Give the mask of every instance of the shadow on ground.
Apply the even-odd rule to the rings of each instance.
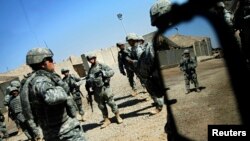
[[[133,97],[131,95],[127,95],[127,96],[120,97],[113,99],[116,101],[128,98]]]
[[[100,126],[100,124],[96,123],[91,123],[87,124],[83,124],[82,126],[82,130],[83,128],[84,132],[88,132],[86,131],[91,130]]]
[[[132,100],[126,101],[122,103],[118,104],[119,109],[120,108],[124,108],[130,106],[135,105],[141,102],[144,102],[146,100],[144,99],[134,99]]]

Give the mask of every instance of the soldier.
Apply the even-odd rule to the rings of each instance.
[[[182,56],[179,66],[181,71],[183,71],[185,80],[186,92],[186,94],[190,93],[190,82],[194,84],[195,87],[197,92],[200,92],[199,84],[197,78],[196,70],[197,62],[195,58],[190,56],[190,53],[188,49],[185,49]]]
[[[137,74],[139,78],[145,82],[145,85],[147,90],[154,101],[155,109],[149,113],[154,114],[156,114],[160,112],[161,112],[163,105],[163,95],[161,90],[160,90],[158,85],[159,81],[159,77],[154,75],[155,69],[156,71],[154,64],[154,54],[153,49],[151,44],[147,43],[143,50],[143,48],[138,39],[138,37],[136,34],[132,33],[131,33],[127,35],[126,39],[129,44],[132,48],[132,57],[127,59],[129,60],[129,62],[134,66],[136,74]]]
[[[9,95],[10,91],[9,93],[9,88],[12,87],[17,87],[15,88],[19,89],[20,92],[20,88],[21,86],[20,81],[16,80],[12,80],[14,81],[11,81],[9,86],[6,87],[5,96],[4,101],[4,105],[7,105],[8,104],[11,97],[11,95]]]
[[[4,137],[0,136],[0,141],[2,141],[3,138],[8,138],[9,136],[9,134],[8,134],[5,122],[5,119],[4,114],[3,116],[1,109],[0,112],[0,132],[2,132],[3,136]]]
[[[246,60],[248,67],[250,67],[250,25],[250,0],[235,0],[234,2],[238,5],[238,9],[237,7],[235,14],[234,12],[234,20],[233,18],[234,27],[235,31],[239,31],[241,33],[239,33],[241,44],[241,46],[242,52]]]
[[[10,85],[6,88],[6,93],[4,101],[4,105],[9,107],[8,111],[8,115],[16,124],[17,129],[18,127],[18,135],[22,134],[21,133],[21,130],[23,130],[25,134],[28,138],[29,139],[36,141],[37,141],[41,140],[41,136],[40,134],[39,127],[36,126],[38,125],[31,125],[26,119],[24,123],[24,117],[21,112],[22,112],[20,97],[19,93],[21,89],[21,85],[20,81],[16,80],[12,81],[11,81]],[[14,89],[15,93],[18,93],[17,97],[10,93],[12,89]]]
[[[67,83],[69,87],[70,91],[71,95],[72,93],[73,99],[75,102],[80,115],[81,115],[81,120],[84,121],[85,121],[83,108],[82,107],[82,101],[81,97],[82,93],[81,94],[80,88],[81,82],[82,82],[80,78],[72,74],[69,74],[69,71],[70,70],[62,68],[64,69],[61,69],[61,72],[64,76],[63,81]]]
[[[8,91],[12,88],[10,87],[15,87],[20,90],[20,85],[21,85],[19,81],[15,80],[13,81],[11,81],[9,86],[6,87],[5,95],[4,100],[4,105],[8,107],[9,107],[10,100],[12,99],[12,95],[10,95],[10,91]],[[21,133],[21,128],[18,121],[13,118],[8,109],[8,117],[12,119],[15,123],[18,130],[18,135],[22,134]]]
[[[120,116],[119,112],[118,107],[114,100],[114,96],[110,87],[110,80],[113,75],[114,75],[114,71],[108,66],[104,64],[100,63],[96,61],[96,56],[94,55],[89,55],[88,54],[87,59],[91,65],[90,70],[89,68],[88,74],[86,78],[86,90],[90,93],[92,92],[94,96],[95,101],[97,102],[98,106],[102,113],[104,120],[103,124],[101,125],[101,129],[107,127],[111,122],[109,119],[108,114],[108,110],[106,104],[108,104],[111,108],[112,112],[115,114],[118,124],[122,123],[124,121],[123,120]]]
[[[145,41],[142,35],[141,37],[139,34],[138,38],[139,42],[143,47]]]
[[[8,107],[9,112],[9,116],[13,118],[10,118],[15,121],[20,127],[26,136],[27,136],[28,140],[32,140],[32,134],[29,128],[26,123],[26,119],[24,117],[22,113],[21,103],[20,99],[19,92],[20,89],[13,86],[9,87],[9,92],[10,98],[8,106],[9,108]]]
[[[33,71],[29,78],[27,79],[22,87],[21,100],[25,118],[29,120],[30,119],[34,119],[35,122],[39,124],[43,132],[44,138],[47,141],[64,140],[71,141],[75,140],[80,141],[84,141],[86,140],[79,122],[76,118],[72,118],[68,116],[67,109],[67,101],[69,89],[68,85],[64,82],[62,80],[59,75],[55,73],[55,69],[53,61],[53,54],[51,50],[47,48],[33,48],[27,53],[26,58],[26,63],[31,67]],[[32,114],[34,115],[30,115],[30,109]]]
[[[129,49],[125,48],[125,47],[124,43],[117,43],[116,46],[121,50],[118,53],[118,64],[121,75],[122,73],[125,77],[127,74],[127,77],[129,81],[129,83],[133,91],[132,96],[136,96],[137,95],[136,84],[134,80],[134,74],[133,70],[129,67],[128,60],[127,62],[126,57],[130,55],[130,50],[132,49]]]
[[[213,9],[214,12],[219,16],[225,19],[225,20],[230,27],[234,26],[233,25],[233,17],[231,12],[225,8],[225,4],[221,1],[219,3],[218,1]]]

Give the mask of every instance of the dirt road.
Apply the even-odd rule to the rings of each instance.
[[[183,135],[197,141],[203,141],[207,140],[207,124],[241,124],[236,104],[224,64],[223,59],[214,59],[208,61],[199,63],[197,70],[198,79],[202,90],[200,93],[192,92],[188,94],[185,94],[185,88],[183,76],[178,67],[164,70],[163,71],[165,83],[170,87],[168,94],[171,99],[177,99],[177,103],[172,105],[173,112],[179,132]],[[92,114],[90,107],[87,103],[86,98],[83,99],[86,116],[87,121],[81,123],[88,141],[158,141],[168,140],[164,131],[164,127],[166,123],[166,116],[167,114],[164,105],[164,109],[159,115],[150,116],[149,113],[153,108],[151,104],[153,100],[147,101],[143,100],[149,95],[146,93],[141,93],[135,97],[130,96],[131,90],[129,86],[127,78],[117,73],[111,81],[111,86],[115,95],[116,103],[118,104],[122,118],[124,118],[124,123],[120,124],[117,124],[113,114],[109,108],[112,124],[104,129],[100,129],[100,122],[102,118],[101,112],[98,108],[96,103],[94,103],[94,111]],[[9,138],[9,141],[24,140],[26,139],[23,133],[22,135]],[[139,81],[137,80],[138,91],[142,91]],[[83,95],[86,95],[85,90]]]

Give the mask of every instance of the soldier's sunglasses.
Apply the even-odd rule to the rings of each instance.
[[[46,61],[50,61],[48,62],[53,63],[53,58],[51,57],[47,57],[46,59],[45,57],[43,61],[45,62]]]

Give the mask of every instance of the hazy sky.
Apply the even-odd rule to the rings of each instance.
[[[73,0],[0,0],[0,46],[1,50],[0,55],[0,73],[3,72],[14,69],[25,63],[25,57],[27,53],[31,48],[41,46],[45,47],[46,45],[55,53],[54,58],[56,62],[60,61],[67,58],[71,55],[80,55],[97,49],[111,47],[118,41],[124,41],[126,35],[122,23],[123,24],[127,33],[132,32],[143,35],[156,30],[156,28],[150,25],[149,9],[156,0]],[[195,18],[192,22],[182,24],[178,26],[179,34],[201,36],[208,36],[212,38],[212,45],[217,48],[217,41],[215,41],[213,33],[209,25],[202,18]],[[117,17],[118,12],[123,14],[123,18],[122,22]],[[186,0],[174,0],[171,2],[177,2],[181,3]],[[176,33],[176,30],[170,30],[169,35]]]

